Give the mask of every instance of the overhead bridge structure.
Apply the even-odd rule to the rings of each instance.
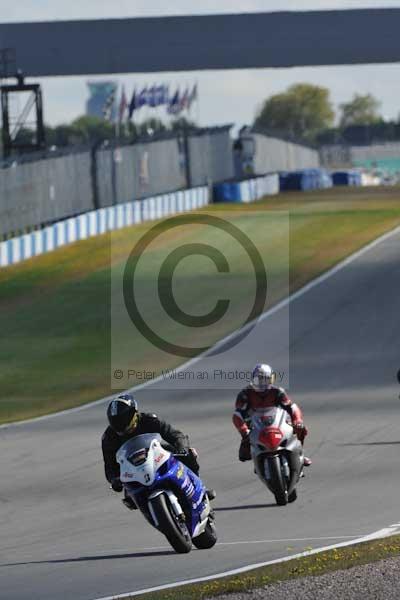
[[[140,72],[184,71],[212,69],[276,68],[300,66],[398,62],[400,58],[399,32],[400,28],[400,9],[367,9],[363,10],[260,13],[247,14],[117,19],[0,24],[0,49],[15,48],[18,68],[30,76],[59,76]]]

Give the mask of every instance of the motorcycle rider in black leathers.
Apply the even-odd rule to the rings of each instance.
[[[179,454],[179,460],[189,468],[197,475],[199,471],[196,451],[190,447],[189,438],[179,430],[175,429],[168,423],[158,418],[155,414],[139,412],[137,403],[132,394],[123,393],[109,403],[107,410],[107,416],[109,424],[102,437],[102,448],[106,478],[114,491],[120,492],[124,489],[120,479],[120,468],[116,458],[116,453],[125,442],[136,436],[147,433],[158,433],[164,441],[163,446],[175,454]],[[137,508],[133,500],[125,495],[123,503],[132,510]],[[207,491],[210,500],[215,497],[215,493],[212,489]]]

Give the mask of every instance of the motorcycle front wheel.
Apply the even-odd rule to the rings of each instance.
[[[203,533],[196,537],[192,541],[196,548],[201,549],[207,549],[212,547],[216,544],[217,540],[217,533],[215,525],[213,520],[209,519]]]
[[[288,503],[288,498],[287,487],[285,479],[282,473],[281,464],[279,456],[275,456],[267,459],[270,475],[270,484],[274,494],[277,505],[283,506]]]
[[[190,553],[192,546],[192,541],[188,530],[184,522],[179,522],[164,494],[160,494],[151,500],[152,507],[158,523],[158,528],[165,536],[173,548],[178,553]]]

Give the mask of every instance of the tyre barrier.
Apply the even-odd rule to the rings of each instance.
[[[343,170],[341,171],[337,171],[332,173],[333,186],[362,186],[362,175],[359,171],[353,170]]]
[[[279,176],[280,188],[281,191],[290,191],[295,190],[306,191],[318,189],[324,189],[332,187],[333,183],[332,178],[328,172],[324,169],[303,169],[301,170],[281,173]]]
[[[215,203],[225,202],[242,203],[247,203],[256,201],[267,195],[274,195],[279,193],[279,177],[276,173],[267,175],[241,181],[226,182],[213,185],[213,199]]]

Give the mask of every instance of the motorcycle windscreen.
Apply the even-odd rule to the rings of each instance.
[[[161,443],[161,435],[154,433],[150,433],[146,434],[142,434],[134,437],[123,444],[120,448],[117,453],[117,459],[119,463],[118,457],[127,458],[132,454],[143,449],[149,449],[152,441],[155,439]]]

